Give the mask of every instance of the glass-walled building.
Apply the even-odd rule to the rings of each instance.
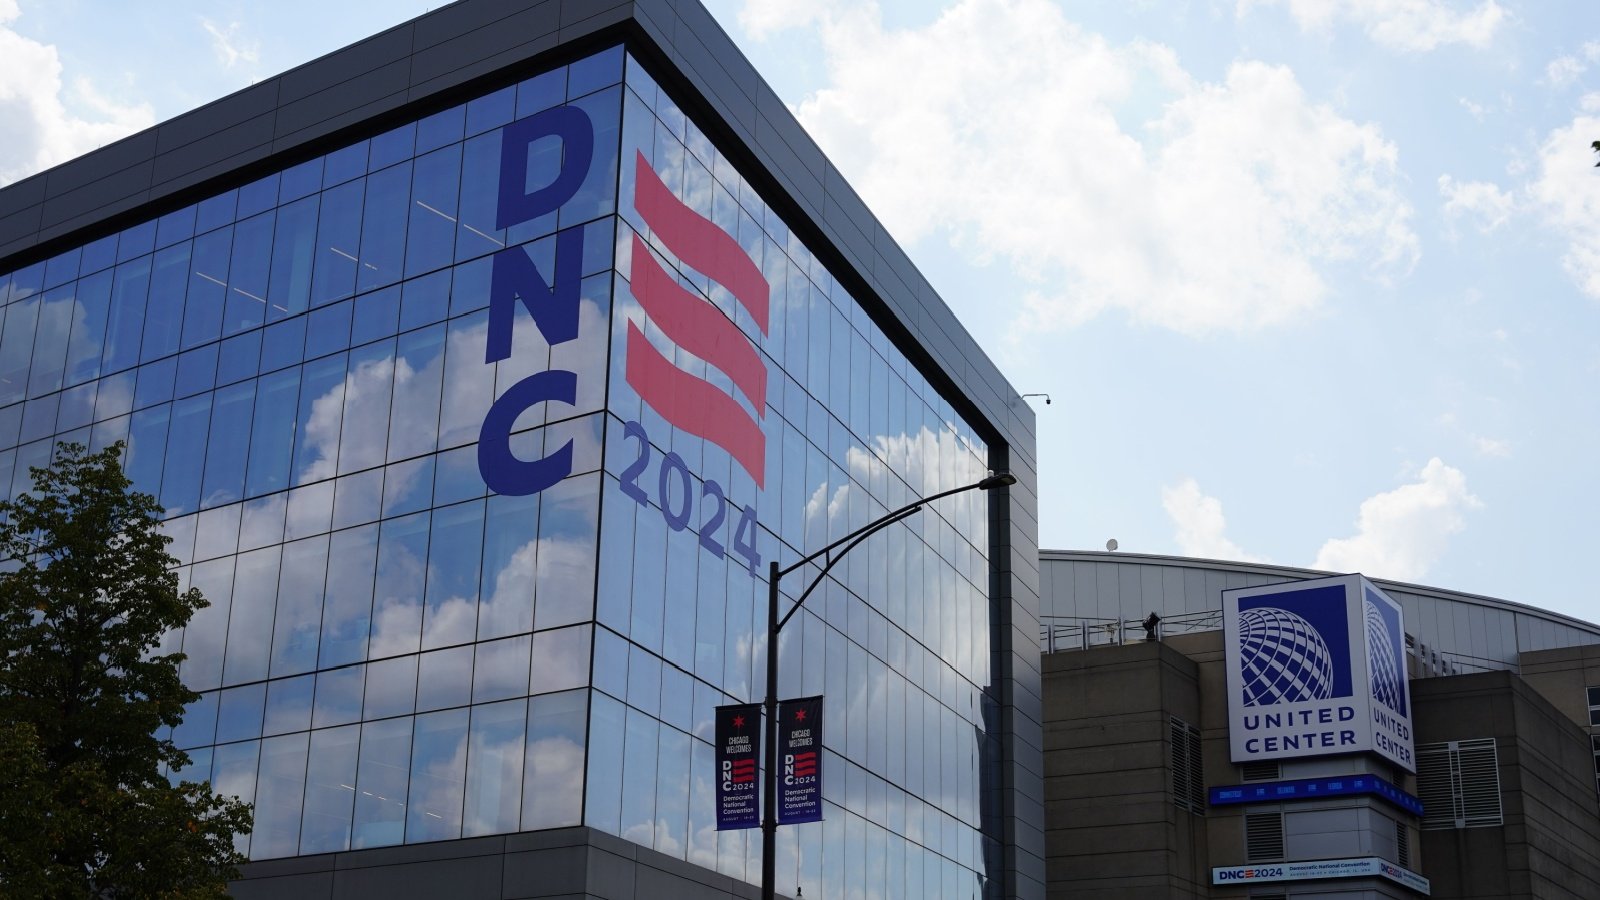
[[[252,861],[303,859],[303,867],[247,870],[253,889],[305,894],[285,873],[418,864],[484,853],[465,839],[548,831],[642,847],[638,867],[681,859],[708,876],[759,882],[761,832],[715,830],[712,708],[762,699],[767,563],[788,563],[914,499],[1009,469],[1023,480],[1009,492],[959,494],[872,538],[831,573],[780,637],[780,696],[825,696],[824,822],[779,829],[778,890],[810,897],[973,899],[1034,896],[1029,787],[1038,778],[1036,580],[1015,563],[1032,555],[1032,437],[1018,427],[1014,393],[931,293],[899,308],[872,268],[788,191],[780,163],[743,141],[639,10],[488,71],[463,47],[460,82],[371,116],[347,115],[315,138],[131,204],[102,183],[106,208],[51,229],[50,183],[77,162],[1,191],[0,492],[14,497],[61,440],[97,448],[124,441],[129,477],[161,502],[182,580],[211,602],[166,643],[199,699],[171,737],[191,760],[174,778],[199,780],[255,803],[255,831],[238,842]],[[505,11],[469,1],[402,27],[419,36]],[[350,65],[352,48],[278,79],[278,122],[289,78]],[[37,191],[40,226],[15,241],[15,213]],[[429,844],[414,858],[360,851]],[[939,347],[919,339],[930,322],[942,329]]]

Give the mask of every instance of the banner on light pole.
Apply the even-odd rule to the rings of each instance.
[[[760,704],[718,706],[715,711],[715,747],[717,771],[716,812],[718,830],[738,830],[760,827],[758,775],[762,732]]]
[[[823,696],[782,701],[779,706],[779,758],[780,763],[777,818],[779,825],[822,821],[822,756],[823,736],[822,713]]]

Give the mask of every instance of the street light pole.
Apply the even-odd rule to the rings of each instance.
[[[774,900],[777,781],[777,724],[778,637],[781,630],[838,561],[871,535],[914,514],[933,501],[972,490],[986,491],[1016,483],[1016,478],[1008,472],[990,475],[977,482],[924,497],[883,516],[784,568],[775,559],[769,563],[769,577],[765,701],[765,766],[763,804],[762,900]],[[799,595],[794,604],[783,617],[779,618],[779,583],[781,578],[819,559],[825,559],[820,571]]]

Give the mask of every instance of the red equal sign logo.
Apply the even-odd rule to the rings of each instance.
[[[732,775],[731,782],[736,783],[744,783],[756,781],[756,762],[752,759],[735,761],[732,765]]]
[[[818,754],[814,751],[796,754],[793,758],[793,774],[797,777],[805,777],[817,775],[818,765],[817,759]]]
[[[764,485],[765,437],[758,422],[731,396],[705,380],[680,369],[653,346],[634,323],[628,323],[625,378],[641,399],[671,424],[707,440],[728,452],[760,487]],[[671,342],[723,372],[759,415],[764,418],[767,368],[755,346],[735,324],[710,303],[683,287],[656,260],[638,235],[633,236],[631,289],[647,316]],[[635,209],[674,256],[727,289],[752,318],[764,337],[769,333],[770,284],[734,238],[679,200],[666,186],[641,154],[636,154]]]

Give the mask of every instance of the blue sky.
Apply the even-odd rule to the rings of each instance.
[[[1588,142],[1600,138],[1600,12],[1590,3],[1505,0],[1228,0],[1180,2],[710,0],[713,13],[788,103],[1019,390],[1050,393],[1053,405],[1038,405],[1042,545],[1185,554],[1333,568],[1499,596],[1600,620],[1600,603],[1583,566],[1600,537],[1594,516],[1600,454],[1600,174]],[[436,3],[165,2],[158,17],[138,5],[82,0],[0,0],[0,123],[12,137],[0,151],[0,183],[21,177],[402,21]]]

